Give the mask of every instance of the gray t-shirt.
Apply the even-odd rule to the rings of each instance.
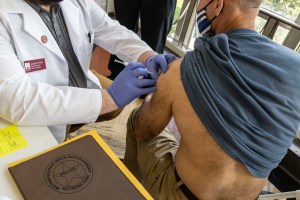
[[[300,54],[276,43],[252,30],[242,29],[237,29],[217,35],[211,38],[198,38],[195,42],[195,50],[187,53],[181,64],[181,78],[188,97],[196,113],[216,141],[232,158],[244,164],[253,176],[261,178],[267,177],[273,168],[277,166],[287,152],[299,129],[300,121]]]

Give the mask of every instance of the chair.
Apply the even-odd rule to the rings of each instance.
[[[277,193],[272,194],[260,195],[258,198],[258,200],[274,200],[278,199],[278,200],[282,199],[291,198],[298,200],[300,200],[300,190],[296,190],[296,191],[289,192]]]

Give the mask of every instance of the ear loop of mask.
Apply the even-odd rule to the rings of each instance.
[[[214,1],[212,0],[209,3],[198,12],[197,13],[197,26],[200,34],[203,36],[208,33],[210,34],[208,36],[210,37],[214,35],[214,33],[211,29],[211,27],[213,20],[218,16],[214,16],[211,20],[207,19],[206,12],[206,8]],[[223,6],[221,11],[223,10],[224,6]]]
[[[211,30],[211,23],[215,18],[215,17],[211,20],[208,19],[206,13],[206,8],[214,1],[212,0],[198,12],[197,13],[197,25],[200,35],[203,36],[207,33],[213,32]],[[212,35],[213,35],[213,33],[209,34]]]

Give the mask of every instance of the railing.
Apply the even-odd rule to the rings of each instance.
[[[174,35],[169,35],[167,43],[167,48],[176,53],[180,56],[183,56],[187,50],[192,50],[195,38],[197,37],[195,29],[196,25],[195,26],[196,18],[195,20],[196,12],[197,0],[184,0],[180,14],[181,16],[177,23],[176,28]],[[300,13],[295,23],[294,22],[274,13],[263,8],[261,8],[259,13],[258,20],[262,19],[265,20],[265,23],[261,30],[262,34],[274,40],[274,37],[278,31],[279,27],[287,30],[287,34],[282,43],[284,45],[296,51],[300,52]]]
[[[288,47],[297,51],[299,51],[300,31],[300,13],[299,15],[295,22],[287,19],[270,11],[263,8],[260,9],[259,17],[263,19],[267,20],[262,30],[261,31],[262,34],[270,38],[270,39],[274,39],[275,34],[279,27],[281,27],[287,30],[288,30],[288,32],[285,38],[282,43],[284,45]]]

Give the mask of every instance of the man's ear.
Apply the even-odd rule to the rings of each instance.
[[[219,16],[224,6],[224,0],[217,0],[217,1],[216,5],[217,3],[215,10],[215,16]]]

